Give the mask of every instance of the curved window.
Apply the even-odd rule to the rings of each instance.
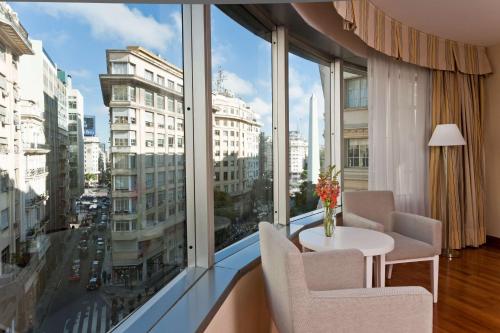
[[[187,261],[184,164],[165,164],[166,160],[184,160],[184,126],[165,126],[165,116],[172,117],[172,124],[183,124],[184,112],[182,108],[174,109],[174,103],[183,104],[183,82],[181,5],[78,3],[10,3],[1,2],[0,15],[16,33],[0,35],[0,45],[6,45],[1,55],[7,60],[1,70],[9,86],[4,89],[19,92],[5,98],[6,114],[31,114],[15,120],[20,129],[5,130],[12,137],[5,141],[9,152],[17,148],[16,156],[7,153],[6,186],[0,178],[0,332],[107,332],[154,295],[185,268]],[[26,133],[27,129],[41,133],[40,139]],[[172,173],[177,176],[175,182],[167,181]]]

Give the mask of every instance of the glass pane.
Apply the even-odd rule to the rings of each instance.
[[[324,167],[325,145],[324,140],[325,114],[325,95],[330,93],[322,84],[322,73],[329,74],[329,68],[291,53],[289,57],[289,168],[290,178],[289,182],[290,192],[290,218],[299,215],[318,209],[319,199],[314,192],[320,170]]]
[[[347,66],[344,70],[344,115],[344,164],[343,168],[344,184],[343,191],[368,190],[368,126],[367,75],[366,71],[356,69],[352,69]]]
[[[214,179],[215,247],[216,251],[225,247],[256,231],[259,221],[273,221],[272,160],[272,138],[271,43],[242,27],[214,6],[212,6],[212,71],[213,145]]]
[[[106,332],[149,299],[186,266],[186,225],[184,192],[184,165],[160,163],[156,156],[184,158],[184,145],[169,148],[160,144],[167,136],[167,129],[155,125],[167,115],[183,120],[183,112],[165,112],[164,95],[176,103],[182,103],[183,95],[179,90],[169,89],[156,82],[156,76],[183,85],[181,5],[70,3],[1,3],[0,7],[0,18],[3,24],[0,42],[5,47],[0,57],[5,59],[0,69],[0,77],[5,77],[5,84],[0,79],[0,90],[5,89],[10,93],[3,96],[4,113],[0,107],[0,118],[4,123],[0,136],[0,205],[0,332]],[[184,131],[175,128],[168,131],[176,142],[184,137]],[[166,205],[166,191],[174,191],[171,208]],[[174,172],[173,183],[167,186],[166,172]]]

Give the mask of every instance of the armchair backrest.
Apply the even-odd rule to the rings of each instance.
[[[384,225],[384,231],[392,231],[392,221],[390,215],[395,209],[395,205],[393,193],[390,191],[353,191],[351,192],[344,192],[344,211],[352,213]]]
[[[274,229],[272,225],[266,222],[261,222],[259,225],[261,260],[266,290],[273,319],[277,327],[280,332],[293,332],[293,313],[303,306],[307,306],[304,302],[307,297],[307,287],[301,254],[297,247],[284,236]],[[296,300],[302,298],[302,303]]]

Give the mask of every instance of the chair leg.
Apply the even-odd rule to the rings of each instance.
[[[434,303],[437,303],[438,297],[438,289],[439,269],[439,256],[437,255],[433,258],[432,262],[431,279],[432,283],[432,287],[433,299]]]
[[[388,268],[387,278],[390,279],[391,279],[392,275],[393,264],[390,264]]]

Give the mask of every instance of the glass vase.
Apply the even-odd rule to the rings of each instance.
[[[333,215],[334,209],[329,207],[325,208],[323,225],[326,237],[332,237],[334,232],[335,226],[335,220]]]

